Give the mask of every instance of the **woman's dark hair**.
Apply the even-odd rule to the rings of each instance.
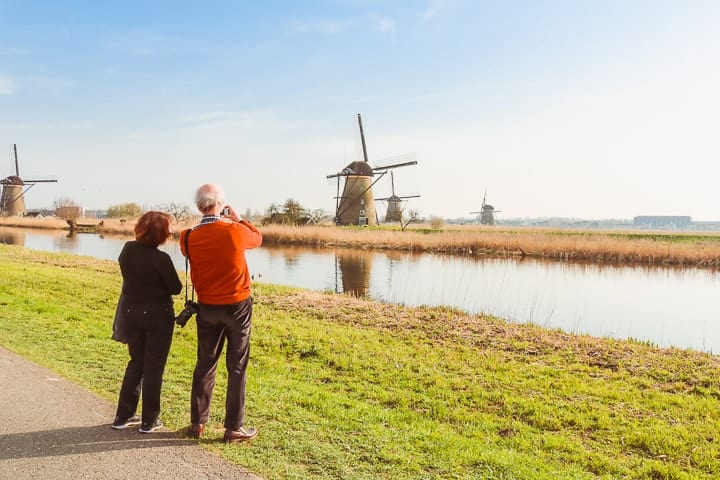
[[[172,218],[170,214],[164,212],[154,211],[148,211],[139,218],[134,228],[135,236],[137,242],[150,247],[156,247],[165,242],[171,236],[170,223]]]

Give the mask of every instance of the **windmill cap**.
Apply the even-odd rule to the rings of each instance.
[[[2,184],[7,185],[24,185],[24,183],[20,177],[13,175],[7,177],[1,181]]]
[[[369,164],[363,161],[355,161],[346,166],[341,173],[346,174],[364,176],[374,176],[373,171]]]

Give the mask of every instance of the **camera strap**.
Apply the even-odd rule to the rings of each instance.
[[[189,248],[188,239],[191,232],[192,228],[188,229],[187,228],[187,232],[184,238],[185,256],[185,301],[187,304],[188,298],[188,280],[189,258]],[[191,298],[194,302],[194,284],[191,289]]]

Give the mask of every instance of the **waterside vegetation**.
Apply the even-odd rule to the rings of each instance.
[[[248,382],[248,423],[260,428],[260,436],[251,444],[227,446],[220,443],[226,372],[220,367],[208,436],[199,443],[228,459],[245,466],[268,479],[413,479],[424,478],[553,480],[572,479],[710,479],[720,478],[720,357],[686,350],[656,348],[647,344],[579,336],[472,315],[445,308],[406,308],[345,296],[256,283],[251,359]],[[0,246],[0,344],[75,381],[114,403],[127,359],[125,347],[110,340],[111,322],[121,281],[117,263],[80,256],[39,252],[16,246]],[[176,329],[163,390],[163,420],[170,429],[179,430],[187,425],[190,380],[195,354],[193,320],[185,329]]]
[[[336,246],[371,249],[403,250],[417,252],[469,255],[519,256],[615,263],[628,263],[720,267],[720,234],[688,234],[652,232],[604,232],[569,230],[505,229],[479,226],[447,227],[441,230],[434,230],[418,225],[403,231],[393,228],[336,227],[330,226],[295,227],[271,225],[262,228],[265,243]]]
[[[593,262],[720,268],[720,233],[659,231],[606,231],[486,227],[477,225],[451,226],[435,229],[423,224],[411,225],[403,231],[398,227],[340,227],[332,225],[299,226],[270,224],[261,227],[265,244],[294,245],[411,251],[415,252],[453,254],[471,256],[520,256]],[[67,228],[67,224],[59,219],[0,218],[0,225],[36,228]],[[98,230],[102,233],[132,235],[134,220],[106,219]],[[195,224],[195,218],[174,226],[176,234],[182,229]]]

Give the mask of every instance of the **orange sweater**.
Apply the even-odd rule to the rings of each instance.
[[[188,240],[189,259],[191,279],[200,303],[215,305],[225,305],[240,302],[248,298],[251,292],[251,278],[247,265],[244,252],[262,244],[262,235],[254,225],[244,220],[238,223],[223,219],[211,223],[201,224],[193,228]],[[181,251],[185,256],[185,237],[189,230],[183,230],[180,236]]]

